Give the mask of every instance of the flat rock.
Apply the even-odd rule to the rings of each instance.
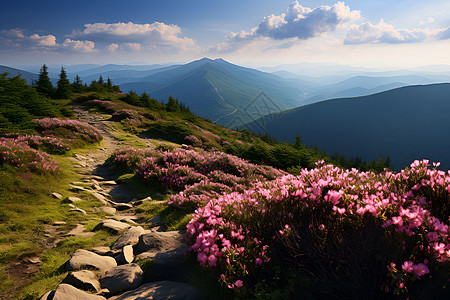
[[[41,259],[38,257],[33,257],[29,258],[25,261],[31,264],[38,264],[42,263]]]
[[[52,225],[58,225],[56,226],[64,225],[67,223],[63,221],[56,221],[52,223],[54,224]]]
[[[117,185],[117,183],[115,181],[111,180],[107,181],[100,182],[102,183],[100,184],[107,185]]]
[[[79,271],[69,272],[69,273],[63,281],[63,283],[66,283],[71,285],[79,289],[86,291],[91,291],[96,292],[100,291],[100,284],[95,273],[89,270],[81,270]]]
[[[105,181],[105,178],[95,175],[90,175],[89,177],[92,179],[100,181]]]
[[[91,269],[98,270],[102,272],[105,272],[113,267],[118,266],[114,258],[107,256],[101,256],[93,252],[82,249],[77,249],[73,254],[71,258],[66,262],[65,267],[65,271],[73,271]]]
[[[117,263],[120,264],[128,264],[132,263],[134,259],[133,246],[131,245],[127,245],[125,246],[124,246],[119,254],[116,258]]]
[[[133,263],[115,267],[106,272],[104,276],[100,279],[101,287],[109,290],[112,294],[116,294],[119,292],[134,289],[140,286],[143,280],[143,272],[139,265]]]
[[[162,300],[168,299],[175,300],[189,300],[206,299],[203,295],[198,292],[193,286],[187,283],[176,282],[170,281],[159,281],[144,284],[135,290],[129,291],[120,295],[109,298],[109,300],[141,300],[145,299]]]
[[[149,227],[153,227],[160,226],[162,223],[162,219],[159,215],[157,216],[156,216],[148,221],[147,225],[151,226]]]
[[[136,244],[139,240],[139,237],[146,232],[141,226],[134,226],[136,227],[131,227],[120,236],[111,247],[111,249],[120,249],[127,245],[132,245]]]
[[[140,259],[151,259],[155,262],[151,267],[151,271],[149,275],[148,281],[175,280],[173,281],[187,281],[189,267],[186,263],[185,258],[185,254],[190,247],[186,246],[177,249],[164,251],[151,251],[142,253],[137,257]]]
[[[78,212],[84,215],[87,215],[86,211],[80,208],[76,207],[70,209],[67,211],[72,212]]]
[[[152,232],[144,234],[139,237],[139,241],[134,247],[134,253],[138,254],[152,250],[159,251],[173,250],[179,248],[186,246],[184,233],[181,231],[170,231],[168,232]]]
[[[67,202],[72,203],[81,201],[83,200],[78,197],[70,196],[72,197],[67,197]]]
[[[134,198],[129,202],[134,205],[138,205],[144,202],[148,201],[152,201],[152,199],[149,195],[148,197],[142,199],[138,199]]]
[[[87,237],[91,237],[95,235],[95,233],[93,232],[86,232],[85,226],[82,224],[77,224],[75,228],[74,228],[66,234],[63,236],[70,236]]]
[[[82,186],[76,185],[70,185],[70,190],[75,191],[85,191],[90,192],[90,190]]]
[[[62,283],[56,288],[53,298],[53,300],[106,300],[106,298],[102,296],[96,295],[94,295],[78,289],[68,284]]]
[[[99,212],[103,212],[113,215],[115,214],[117,210],[113,207],[107,206],[100,206],[102,207],[97,207],[93,208],[93,210]]]
[[[122,203],[114,202],[110,201],[110,202],[113,206],[114,207],[118,210],[120,211],[129,209],[133,208],[133,205],[128,203]]]
[[[46,293],[39,299],[42,300],[52,300],[54,296],[54,291],[50,291]]]
[[[122,215],[118,214],[112,217],[112,218],[122,222],[125,221],[136,225],[139,220],[141,218],[135,215]]]
[[[103,205],[107,205],[110,201],[103,195],[97,192],[93,191],[89,191],[89,193],[91,193],[94,197],[95,198],[100,201]]]
[[[64,197],[60,194],[56,192],[54,192],[50,195],[53,197],[57,199],[62,200],[63,198]]]
[[[129,224],[122,222],[110,219],[106,219],[99,223],[94,229],[94,230],[105,229],[109,230],[115,233],[118,233],[123,231],[131,227]]]

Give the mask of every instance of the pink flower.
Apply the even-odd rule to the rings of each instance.
[[[262,262],[261,258],[256,258],[255,262],[257,266],[258,265],[261,265],[262,263]]]
[[[243,286],[243,281],[242,280],[238,280],[234,283],[235,287],[239,288],[239,287]]]
[[[402,266],[402,269],[407,272],[410,273],[412,273],[414,270],[413,266],[413,262],[411,261],[405,261]]]
[[[421,277],[421,276],[429,273],[430,272],[428,267],[424,264],[422,263],[417,264],[419,265],[414,265],[413,268],[414,273],[419,277]]]

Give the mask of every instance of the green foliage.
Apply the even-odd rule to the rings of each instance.
[[[48,67],[44,64],[41,68],[38,79],[36,82],[36,90],[40,93],[50,98],[55,94],[55,89],[49,78],[48,73]]]
[[[56,94],[56,98],[60,99],[64,99],[69,98],[72,92],[70,81],[67,78],[67,74],[64,68],[62,67],[61,66],[61,70],[57,84]]]
[[[10,128],[30,129],[34,127],[34,124],[30,121],[35,118],[47,116],[59,116],[60,112],[55,108],[49,100],[40,94],[33,88],[27,84],[25,80],[21,79],[19,76],[11,78],[7,78],[7,73],[0,74],[0,127],[6,132],[8,127]]]

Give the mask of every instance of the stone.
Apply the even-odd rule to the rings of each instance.
[[[104,255],[111,256],[110,253],[111,255],[111,249],[108,247],[100,246],[102,247],[95,247],[91,249],[91,251],[99,255],[103,255],[104,257]]]
[[[103,212],[113,215],[116,213],[116,209],[112,207],[108,206],[100,206],[102,207],[97,207],[93,208],[93,210],[99,212]]]
[[[113,206],[114,207],[118,210],[120,211],[129,209],[133,208],[133,205],[128,203],[124,203],[110,202]]]
[[[64,197],[60,194],[56,192],[54,192],[50,195],[53,197],[57,199],[62,200],[63,198]]]
[[[89,270],[81,270],[79,271],[69,272],[69,273],[66,277],[62,282],[65,283],[69,284],[79,289],[86,291],[96,292],[100,291],[100,284],[97,278],[96,274]]]
[[[143,280],[143,272],[139,265],[134,263],[130,264],[122,265],[111,269],[100,279],[101,287],[109,290],[111,294],[117,294],[118,292],[135,289],[140,286]]]
[[[64,225],[67,223],[63,221],[56,221],[52,224],[54,225],[61,226],[59,225]]]
[[[89,192],[92,191],[82,186],[74,185],[70,185],[70,190],[75,191],[85,191]]]
[[[25,261],[31,264],[38,264],[42,263],[41,259],[38,257],[33,257],[29,258]]]
[[[88,177],[92,178],[90,179],[101,181],[105,181],[105,178],[95,175],[92,175]]]
[[[175,281],[188,281],[189,268],[185,261],[186,256],[185,255],[189,248],[188,245],[184,247],[178,248],[171,250],[154,252],[150,252],[152,251],[142,253],[137,257],[140,259],[152,259],[154,262],[149,273],[148,281],[174,280]]]
[[[120,236],[111,247],[111,249],[120,249],[127,245],[132,245],[136,244],[139,240],[139,237],[146,232],[141,226],[135,226],[131,227]]]
[[[117,185],[117,183],[115,181],[111,180],[109,181],[103,181],[102,184],[105,185]]]
[[[162,223],[162,219],[159,215],[157,216],[156,216],[148,221],[147,225],[151,226],[149,227],[153,227],[160,226]]]
[[[118,233],[123,231],[131,227],[129,224],[114,220],[110,219],[106,219],[99,223],[94,229],[94,230],[105,229],[112,231],[114,233]]]
[[[67,197],[67,202],[72,203],[81,201],[83,200],[77,197],[71,196],[72,197]]]
[[[140,217],[135,215],[115,215],[113,218],[119,221],[131,223],[136,225],[137,223],[140,219]]]
[[[97,270],[104,272],[118,265],[117,264],[114,258],[107,256],[101,256],[93,252],[82,249],[77,249],[73,254],[71,258],[66,262],[65,267],[65,271],[73,271],[90,269]]]
[[[53,300],[106,300],[106,298],[102,296],[96,295],[94,295],[78,289],[68,284],[62,283],[62,284],[58,285],[54,293]]]
[[[106,205],[110,202],[106,197],[99,193],[94,191],[89,191],[92,195],[104,205]]]
[[[85,184],[82,182],[72,182],[71,185],[78,186],[82,186]]]
[[[46,293],[39,299],[42,300],[52,300],[54,296],[54,291],[50,291]]]
[[[172,250],[182,247],[186,246],[184,234],[180,231],[170,231],[168,232],[152,232],[144,234],[139,237],[139,241],[134,247],[134,253],[139,254],[151,250],[155,251]]]
[[[133,246],[131,245],[127,245],[123,247],[121,252],[120,253],[116,258],[117,263],[120,264],[128,264],[132,263],[134,259]]]
[[[70,236],[87,237],[91,237],[95,235],[95,233],[93,232],[86,232],[85,230],[85,226],[81,224],[77,224],[75,228],[74,228],[63,236]]]
[[[152,199],[149,195],[148,197],[138,200],[139,199],[133,198],[130,202],[131,204],[136,205],[142,204],[144,202],[148,201],[152,201]]]
[[[78,212],[84,214],[82,215],[87,215],[86,211],[80,208],[76,207],[69,209],[69,212]]]
[[[208,299],[200,293],[190,284],[186,283],[169,281],[160,281],[156,282],[145,283],[138,288],[131,291],[126,292],[120,295],[114,296],[107,299],[109,300],[141,300],[145,299],[162,300],[166,299],[177,300],[197,300]]]

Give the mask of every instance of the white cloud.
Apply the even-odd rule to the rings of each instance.
[[[368,22],[358,25],[352,25],[348,31],[344,43],[348,45],[357,44],[373,44],[384,43],[388,44],[411,43],[416,43],[421,42],[428,38],[435,38],[443,29],[433,30],[435,31],[419,28],[411,30],[407,29],[397,29],[393,26],[385,22],[382,18],[377,25],[370,22]]]
[[[91,41],[83,41],[77,40],[65,39],[61,46],[67,49],[73,50],[81,52],[91,52],[95,51],[95,43]]]
[[[289,6],[286,12],[280,15],[272,15],[265,17],[258,27],[254,28],[249,32],[242,31],[239,33],[233,33],[229,36],[231,40],[246,40],[261,37],[268,37],[276,40],[280,40],[294,38],[305,40],[325,33],[334,31],[339,27],[346,25],[350,22],[360,18],[360,12],[351,9],[342,2],[338,2],[332,6],[320,6],[312,9],[304,7],[296,1]]]
[[[226,42],[211,47],[211,50],[219,52],[230,52],[247,46],[256,41],[267,41],[268,39],[272,42],[269,48],[284,48],[294,45],[296,40],[305,40],[332,32],[341,27],[345,27],[351,22],[360,18],[360,11],[352,10],[342,2],[338,2],[331,6],[326,5],[313,8],[303,7],[297,0],[291,3],[286,12],[280,15],[272,15],[265,17],[263,21],[257,26],[248,31],[241,31],[237,33],[230,33]],[[278,43],[276,41],[284,41],[288,42]]]
[[[49,35],[41,36],[37,34],[31,34],[33,35],[29,36],[29,40],[36,44],[36,45],[43,46],[50,46],[48,47],[56,46],[56,37],[53,35]]]
[[[117,50],[119,47],[119,45],[115,43],[111,43],[111,44],[105,47],[105,49],[109,52],[113,52],[117,51]]]
[[[176,25],[168,25],[161,22],[155,22],[151,24],[136,24],[132,22],[125,23],[120,22],[116,23],[103,23],[85,24],[85,29],[81,31],[76,31],[71,34],[71,37],[79,37],[88,38],[92,40],[125,46],[123,48],[133,49],[138,50],[144,48],[175,48],[180,50],[184,50],[195,46],[195,42],[191,39],[182,35],[181,28]],[[112,46],[116,50],[121,48]]]

